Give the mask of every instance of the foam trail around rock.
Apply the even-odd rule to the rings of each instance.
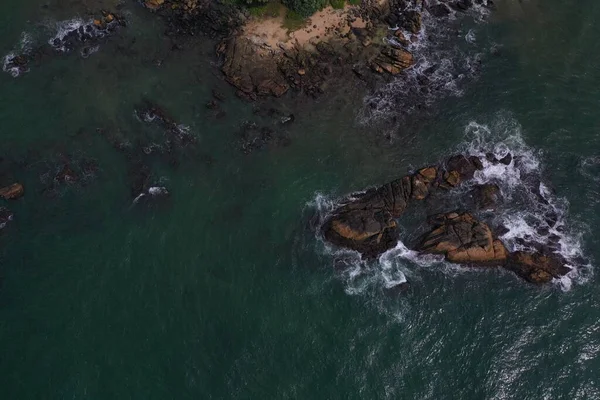
[[[499,113],[491,124],[484,124],[473,121],[466,124],[464,133],[465,141],[447,155],[461,153],[477,156],[482,160],[483,168],[457,192],[469,192],[475,185],[494,184],[500,188],[503,200],[494,212],[486,214],[496,229],[504,228],[504,232],[499,237],[510,251],[538,252],[542,249],[560,254],[572,271],[553,282],[563,290],[569,290],[573,285],[588,282],[594,268],[583,252],[582,238],[588,227],[581,223],[570,221],[568,212],[569,204],[565,198],[555,195],[544,180],[544,165],[542,153],[527,145],[519,123],[509,113]],[[320,233],[321,226],[336,208],[353,197],[348,195],[342,199],[335,199],[319,193],[308,206],[316,210],[318,220],[314,227],[325,254],[333,257],[348,294],[358,294],[374,286],[389,288],[407,282],[407,274],[415,267],[427,267],[445,265],[441,256],[423,255],[411,250],[401,241],[393,248],[384,253],[375,261],[364,261],[357,252],[335,247],[325,242]],[[453,274],[469,269],[459,266],[439,269]],[[595,163],[595,159],[582,162],[582,168]],[[510,162],[503,163],[496,160],[510,157]]]

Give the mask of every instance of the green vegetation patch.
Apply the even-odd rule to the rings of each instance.
[[[331,6],[335,9],[343,9],[345,6],[345,0],[330,0],[330,2]]]

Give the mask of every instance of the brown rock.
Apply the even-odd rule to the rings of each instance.
[[[353,209],[333,215],[327,220],[323,226],[322,231],[326,239],[331,243],[358,251],[364,256],[368,258],[372,258],[395,246],[397,242],[397,235],[396,222],[392,219],[390,214],[382,210],[374,209]]]
[[[411,53],[403,49],[389,47],[385,47],[381,52],[371,63],[371,67],[375,72],[385,71],[393,75],[396,75],[414,64],[414,60]]]
[[[420,169],[418,172],[421,176],[424,181],[429,183],[434,181],[436,179],[437,175],[437,168],[435,167],[425,167],[427,168]]]
[[[422,200],[426,198],[429,193],[428,185],[425,181],[421,179],[419,174],[415,174],[412,178],[411,185],[412,183],[412,191],[411,198],[418,200]]]
[[[444,254],[447,260],[451,262],[480,265],[500,265],[506,261],[508,252],[502,243],[494,238],[490,228],[467,213],[459,214],[454,212],[433,217],[430,222],[434,225],[434,229],[423,237],[419,249],[427,253],[438,254]]]
[[[144,4],[147,8],[155,10],[156,9],[157,9],[164,4],[165,0],[145,0]]]
[[[278,97],[282,95],[288,91],[289,86],[284,77],[279,71],[277,63],[271,58],[261,58],[254,44],[250,41],[240,36],[236,36],[219,45],[217,49],[224,58],[222,69],[227,81],[237,88],[247,96],[252,97],[256,95],[272,95]]]
[[[518,251],[510,254],[509,261],[506,268],[511,270],[521,277],[533,283],[545,283],[550,281],[554,278],[557,278],[566,274],[571,270],[565,265],[565,261],[558,255],[553,254],[549,255],[538,253],[531,253],[522,251]]]
[[[455,187],[459,185],[461,181],[460,177],[460,173],[454,170],[449,172],[444,173],[444,178],[445,182],[449,184],[450,186]]]
[[[481,162],[477,163],[476,158],[478,161],[477,157],[470,157],[468,158],[462,155],[455,155],[448,160],[446,164],[446,169],[449,171],[455,171],[459,172],[461,180],[471,179],[476,171],[481,168]]]
[[[415,11],[409,11],[404,13],[404,18],[403,27],[407,30],[414,34],[416,34],[420,32],[422,25],[422,18],[420,13]]]
[[[22,184],[18,183],[14,183],[14,184],[8,186],[0,189],[0,197],[2,197],[5,199],[16,199],[21,197],[24,193],[24,188]]]
[[[478,208],[487,209],[492,209],[496,205],[500,198],[500,189],[497,185],[493,184],[485,184],[481,185],[476,185],[473,189],[473,196],[475,200],[475,203]]]

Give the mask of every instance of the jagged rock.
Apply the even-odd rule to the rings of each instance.
[[[398,74],[415,63],[412,54],[406,50],[392,47],[385,47],[381,52],[371,63],[371,67],[374,71],[379,73],[386,72],[392,75]]]
[[[460,174],[458,171],[452,170],[452,171],[444,173],[444,181],[451,187],[455,187],[459,185],[461,181]]]
[[[237,36],[226,41],[218,50],[224,58],[224,62],[222,69],[227,81],[234,86],[247,95],[271,95],[278,97],[282,95],[288,91],[289,86],[284,77],[279,71],[277,64],[271,59],[261,59],[257,54],[254,44],[243,37]]]
[[[450,7],[457,11],[461,11],[462,12],[466,11],[471,7],[473,6],[473,1],[471,0],[461,0],[450,3]]]
[[[506,268],[513,271],[519,276],[533,283],[545,283],[550,281],[554,278],[558,278],[568,273],[570,270],[560,256],[537,253],[533,253],[518,251],[511,254]]]
[[[348,212],[338,214],[334,217],[326,221],[323,227],[323,232],[328,241],[339,246],[350,248],[359,252],[364,256],[368,258],[372,258],[395,246],[397,242],[397,226],[395,221],[388,212],[372,208],[363,210],[352,210]]]
[[[500,198],[500,189],[497,185],[493,184],[484,184],[482,185],[476,185],[473,189],[473,197],[474,197],[476,206],[483,209],[491,209],[496,205]]]
[[[508,154],[499,160],[498,161],[503,164],[506,165],[507,165],[511,164],[512,160],[512,156],[509,152]]]
[[[416,34],[420,32],[422,25],[422,18],[420,13],[416,11],[408,11],[403,14],[403,19],[402,26],[408,31],[414,34]]]
[[[374,256],[394,246],[396,242],[396,225],[393,219],[401,216],[411,201],[422,200],[428,197],[432,190],[441,185],[440,169],[434,165],[419,170],[415,173],[396,180],[366,192],[354,197],[334,211],[325,223],[322,229],[325,238],[335,244],[356,250],[368,256]],[[453,174],[458,176],[458,172],[454,171]]]
[[[443,254],[449,262],[462,263],[478,265],[501,265],[507,260],[508,252],[502,243],[494,237],[489,227],[484,223],[477,220],[471,215],[467,213],[460,214],[454,212],[446,214],[438,215],[429,220],[434,225],[434,229],[423,237],[418,249],[424,252],[434,254]]]
[[[1,197],[8,200],[9,199],[16,199],[24,195],[24,188],[22,184],[18,183],[15,183],[0,189],[0,197]]]
[[[461,180],[470,179],[474,176],[475,171],[480,170],[484,167],[478,157],[472,156],[467,158],[463,155],[455,155],[448,160],[446,164],[446,171],[457,171]]]

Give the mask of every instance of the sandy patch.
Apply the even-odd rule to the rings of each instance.
[[[334,9],[330,6],[316,13],[308,19],[305,27],[290,32],[284,25],[284,16],[254,18],[243,27],[243,35],[266,51],[277,51],[295,46],[300,48],[309,47],[318,42],[345,35],[353,28],[365,28],[366,22],[362,18],[353,16],[353,12],[356,7],[348,5],[343,9]]]

